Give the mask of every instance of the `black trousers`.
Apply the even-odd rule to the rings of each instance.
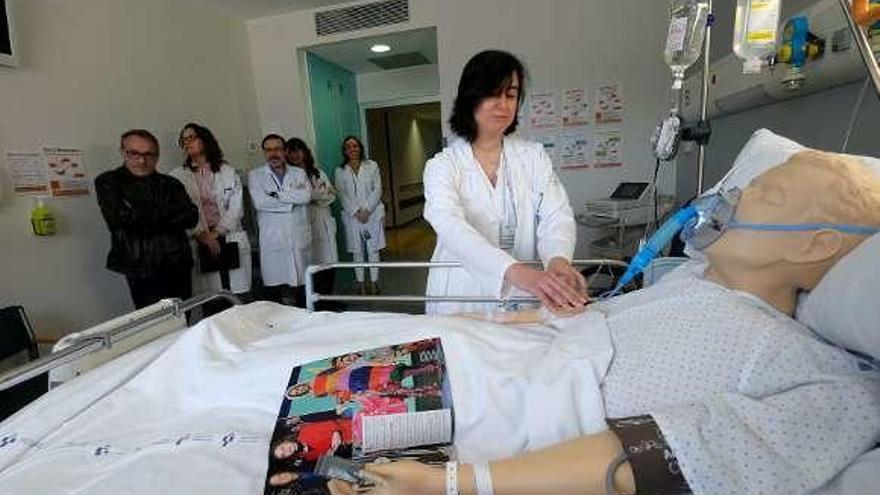
[[[334,269],[321,272],[317,273],[314,277],[315,289],[318,294],[329,295],[333,293],[335,273]],[[341,307],[340,303],[329,301],[318,301],[315,308],[318,311],[340,311]]]
[[[166,298],[173,298],[188,299],[192,297],[192,287],[191,270],[187,268],[177,271],[164,272],[145,277],[126,276],[132,299],[136,309],[148,306]]]
[[[264,286],[262,292],[263,300],[275,302],[281,304],[285,304],[285,299],[292,300],[294,307],[305,308],[305,288],[303,285],[294,287],[284,284],[275,286]]]

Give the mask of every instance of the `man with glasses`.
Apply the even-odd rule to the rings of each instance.
[[[159,143],[155,136],[147,130],[133,129],[121,135],[121,149],[123,165],[113,170],[102,173],[95,181],[98,202],[111,234],[111,247],[107,261],[107,269],[125,275],[135,307],[139,309],[165,298],[188,298],[192,296],[191,271],[193,260],[186,230],[195,227],[199,218],[198,209],[191,201],[182,184],[174,178],[156,171],[159,155]]]
[[[249,190],[258,216],[260,248],[260,270],[264,287],[263,299],[282,302],[292,293],[295,305],[303,308],[305,301],[305,270],[311,259],[311,229],[308,210],[311,199],[311,185],[306,172],[301,168],[288,165],[285,159],[285,139],[277,134],[270,134],[263,139],[262,146],[265,164],[249,172]]]

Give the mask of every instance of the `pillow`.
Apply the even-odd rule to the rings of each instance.
[[[838,346],[865,354],[880,361],[880,306],[877,302],[877,296],[880,292],[880,234],[865,241],[830,270],[811,293],[802,297],[796,313],[796,318],[824,338]],[[765,171],[784,162],[792,155],[808,148],[765,129],[756,131],[737,157],[730,172],[706,193],[716,192],[720,187],[746,187],[751,180]],[[871,157],[850,155],[873,169],[880,175],[880,159]]]
[[[880,233],[868,239],[837,263],[823,278],[813,291],[803,297],[797,311],[797,319],[823,337],[838,346],[870,356],[880,361],[880,305],[877,300],[880,289]]]
[[[795,153],[809,149],[809,148],[789,139],[780,136],[766,129],[760,129],[755,132],[734,161],[732,168],[717,184],[703,194],[716,193],[722,185],[726,188],[735,187],[743,189],[756,177],[769,169],[782,164]],[[880,174],[880,159],[872,157],[853,155],[847,155],[860,161]]]

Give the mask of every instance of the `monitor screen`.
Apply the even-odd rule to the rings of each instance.
[[[639,199],[650,184],[646,182],[621,182],[611,195],[611,199]]]
[[[12,56],[12,43],[11,34],[7,12],[7,8],[5,0],[0,0],[0,55],[5,55]]]

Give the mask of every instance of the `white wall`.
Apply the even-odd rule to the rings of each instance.
[[[258,137],[257,111],[245,24],[214,7],[177,0],[19,0],[14,2],[22,66],[16,69],[0,69],[0,150],[38,150],[44,145],[84,147],[91,178],[119,164],[118,135],[128,127],[145,127],[157,133],[162,143],[162,166],[166,169],[181,162],[180,152],[172,146],[181,125],[193,119],[214,129],[232,164],[240,166],[249,161],[245,143]],[[0,174],[0,305],[23,304],[43,335],[57,336],[129,311],[131,304],[123,277],[104,269],[110,239],[93,194],[84,198],[52,200],[60,221],[59,236],[39,239],[30,233],[29,214],[32,199],[12,196],[8,178]]]
[[[314,35],[313,11],[304,11],[249,21],[254,73],[263,132],[274,130],[289,134],[312,136],[307,100],[300,76],[303,69],[296,54],[298,49],[317,44],[431,26],[437,27],[441,105],[445,122],[449,114],[461,71],[468,58],[480,50],[493,47],[511,51],[521,56],[528,66],[532,87],[537,90],[558,90],[583,86],[593,88],[604,83],[621,83],[629,105],[623,127],[625,168],[611,170],[566,172],[561,175],[576,209],[580,209],[586,198],[607,196],[621,179],[643,179],[650,176],[654,165],[649,153],[647,141],[657,120],[667,112],[669,74],[662,60],[662,48],[667,28],[668,3],[639,0],[587,2],[581,0],[556,0],[545,2],[530,0],[410,0],[411,22],[399,25],[319,38]],[[662,182],[668,191],[674,182],[674,170],[670,167]]]
[[[373,107],[398,105],[403,101],[430,99],[435,101],[439,98],[440,88],[439,70],[437,65],[425,65],[394,70],[357,74],[358,100],[362,107],[367,106]]]

